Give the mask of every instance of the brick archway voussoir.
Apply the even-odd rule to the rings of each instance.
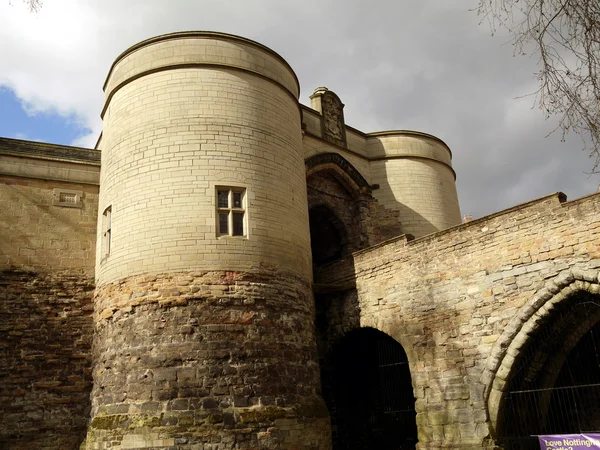
[[[484,386],[484,397],[492,430],[496,431],[499,408],[503,394],[507,389],[511,371],[518,356],[523,348],[528,342],[530,336],[552,312],[556,306],[576,292],[583,290],[595,294],[600,293],[600,271],[596,269],[585,270],[574,267],[561,272],[536,293],[519,311],[509,323],[495,345],[488,359],[487,366],[480,379],[480,383]]]

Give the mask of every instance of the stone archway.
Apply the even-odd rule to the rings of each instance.
[[[307,178],[318,171],[327,170],[333,172],[340,182],[345,185],[350,192],[355,192],[354,196],[361,192],[371,193],[371,187],[369,184],[356,168],[340,155],[336,153],[322,153],[314,156],[306,160],[305,163],[307,170]]]
[[[320,260],[320,252],[315,252],[315,241],[322,251],[327,236],[331,235],[334,241],[339,237],[343,239],[342,252],[338,254],[336,259],[358,250],[370,244],[371,240],[368,231],[370,219],[368,204],[371,189],[367,182],[354,167],[338,154],[321,154],[306,160],[307,176],[307,189],[313,246],[313,260]],[[333,260],[329,257],[325,263]]]
[[[344,223],[338,218],[337,214],[326,205],[319,204],[312,206],[309,210],[309,219],[311,238],[311,247],[313,262],[313,266],[317,267],[332,261],[336,260],[349,253],[348,248],[348,232]]]
[[[487,387],[485,394],[492,431],[497,441],[509,448],[535,448],[535,438],[528,443],[528,435],[549,434],[584,431],[582,424],[570,421],[581,416],[592,422],[596,419],[600,428],[600,408],[586,406],[586,402],[579,401],[575,411],[572,405],[567,407],[568,396],[583,395],[584,399],[600,397],[600,369],[574,362],[575,355],[600,345],[600,291],[598,271],[572,269],[563,272],[549,282],[525,305],[511,322],[495,346],[481,382]],[[592,353],[598,354],[600,347]],[[594,383],[588,383],[593,378]]]
[[[374,328],[358,328],[347,333],[334,347],[326,359],[323,374],[326,388],[323,394],[331,415],[333,433],[333,450],[341,450],[386,449],[390,450],[415,449],[417,436],[415,401],[407,355],[402,346],[390,336]]]
[[[372,194],[372,188],[367,181],[355,167],[343,157],[336,153],[322,153],[305,160],[306,170],[309,211],[317,206],[329,208],[338,220],[337,228],[345,230],[346,242],[345,250],[341,256],[348,254],[378,243],[386,239],[403,234],[398,211],[388,210],[379,204]]]

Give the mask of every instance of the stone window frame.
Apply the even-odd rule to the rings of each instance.
[[[53,191],[53,200],[52,205],[57,206],[75,208],[82,208],[83,206],[82,199],[83,195],[83,191],[59,188],[55,188]]]
[[[112,244],[112,205],[107,206],[102,215],[102,225],[101,246],[101,250],[102,260],[104,260],[110,256]]]
[[[218,238],[227,237],[246,239],[248,238],[247,209],[247,188],[239,186],[231,186],[217,185],[215,188],[215,207],[216,213],[215,217],[216,233]],[[219,203],[219,193],[227,192],[227,207]],[[240,234],[237,230],[238,223],[234,220],[235,216],[241,216],[241,225],[242,229]],[[222,231],[222,218],[226,215],[227,221],[226,230]],[[234,205],[236,193],[240,195],[239,206]]]

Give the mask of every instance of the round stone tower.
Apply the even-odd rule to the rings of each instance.
[[[224,450],[242,448],[321,449],[330,448],[329,419],[319,392],[319,371],[315,344],[308,214],[297,78],[288,64],[276,53],[253,41],[230,35],[206,32],[186,32],[155,37],[135,45],[116,58],[105,84],[104,129],[99,145],[102,157],[96,274],[94,367],[91,420],[84,446],[90,449],[163,448]]]
[[[385,207],[400,211],[403,232],[418,237],[448,228],[461,223],[461,216],[455,181],[456,175],[452,167],[452,155],[448,146],[441,139],[428,134],[414,131],[401,130],[371,133],[367,134],[367,147],[371,160],[371,170],[373,181],[381,186],[372,193]]]

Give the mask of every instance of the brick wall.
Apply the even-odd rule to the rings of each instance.
[[[0,447],[8,449],[77,449],[84,438],[89,415],[91,383],[91,345],[93,333],[92,317],[93,271],[94,267],[98,194],[98,170],[94,151],[82,151],[82,158],[88,158],[90,163],[64,162],[65,158],[80,156],[77,149],[4,139],[0,139],[0,154],[21,151],[21,156],[0,155],[0,281],[0,413],[2,420],[0,427]],[[79,204],[74,207],[57,205],[57,192],[77,192]]]
[[[271,51],[242,38],[198,32],[173,34],[142,43],[118,58],[107,80],[103,130],[100,211],[111,206],[111,251],[105,256],[98,245],[92,419],[85,444],[89,448],[159,447],[180,444],[180,448],[310,448],[325,449],[329,443],[329,419],[319,392],[319,376],[313,325],[314,305],[310,283],[312,278],[305,169],[303,158],[297,82],[289,66]],[[245,236],[229,236],[217,231],[217,187],[228,187],[245,190]]]
[[[177,448],[194,449],[211,444],[218,450],[238,448],[290,449],[301,448],[327,449],[329,444],[329,416],[319,393],[319,376],[313,327],[314,307],[311,300],[310,286],[305,281],[277,270],[269,273],[211,272],[191,272],[158,276],[141,276],[105,285],[97,291],[95,320],[97,333],[94,350],[94,389],[92,393],[92,419],[85,448],[129,448],[129,440],[136,436],[138,448],[159,447],[154,441],[180,444]]]
[[[16,270],[2,270],[0,275],[0,413],[2,420],[0,427],[0,447],[7,450],[56,449],[74,450],[78,448],[85,435],[89,414],[92,379],[91,372],[92,310],[93,280],[80,274],[74,275],[68,272],[39,273]]]
[[[2,206],[0,216],[0,269],[7,269],[11,268],[40,271],[69,270],[90,275],[93,271],[95,257],[98,187],[93,185],[0,175],[0,202]],[[56,206],[53,201],[55,189],[63,189],[81,191],[83,196],[81,208]]]
[[[408,354],[415,394],[420,448],[465,448],[492,445],[493,426],[500,400],[499,395],[488,397],[498,370],[507,370],[500,363],[513,337],[523,325],[521,317],[540,307],[541,300],[534,309],[532,303],[543,290],[546,300],[552,296],[544,289],[559,292],[556,279],[573,279],[573,275],[563,275],[583,270],[595,270],[596,276],[600,265],[600,194],[569,202],[560,202],[560,195],[552,195],[412,242],[402,237],[358,253],[324,269],[317,278],[318,282],[342,284],[356,277],[361,326],[380,329],[400,342]]]
[[[209,269],[217,268],[246,270],[267,261],[311,276],[305,173],[303,164],[299,106],[290,91],[294,86],[280,79],[293,78],[279,61],[278,76],[269,79],[244,71],[215,54],[212,61],[207,53],[214,47],[211,39],[180,39],[185,50],[169,59],[173,69],[147,74],[130,82],[114,92],[107,104],[102,142],[101,211],[112,204],[112,254],[104,260],[98,247],[98,279],[107,281],[142,273],[160,273],[168,270]],[[246,189],[248,239],[221,237],[217,233],[216,186],[232,186]],[[140,49],[118,63],[110,80],[122,73],[120,67],[140,58],[140,65],[145,61],[146,49]],[[215,48],[232,58],[240,54],[240,49],[226,41]],[[182,67],[188,51],[192,51],[207,66]],[[173,40],[160,43],[172,49]],[[149,52],[157,50],[157,44],[148,48]],[[255,53],[254,49],[246,57],[250,60]]]

